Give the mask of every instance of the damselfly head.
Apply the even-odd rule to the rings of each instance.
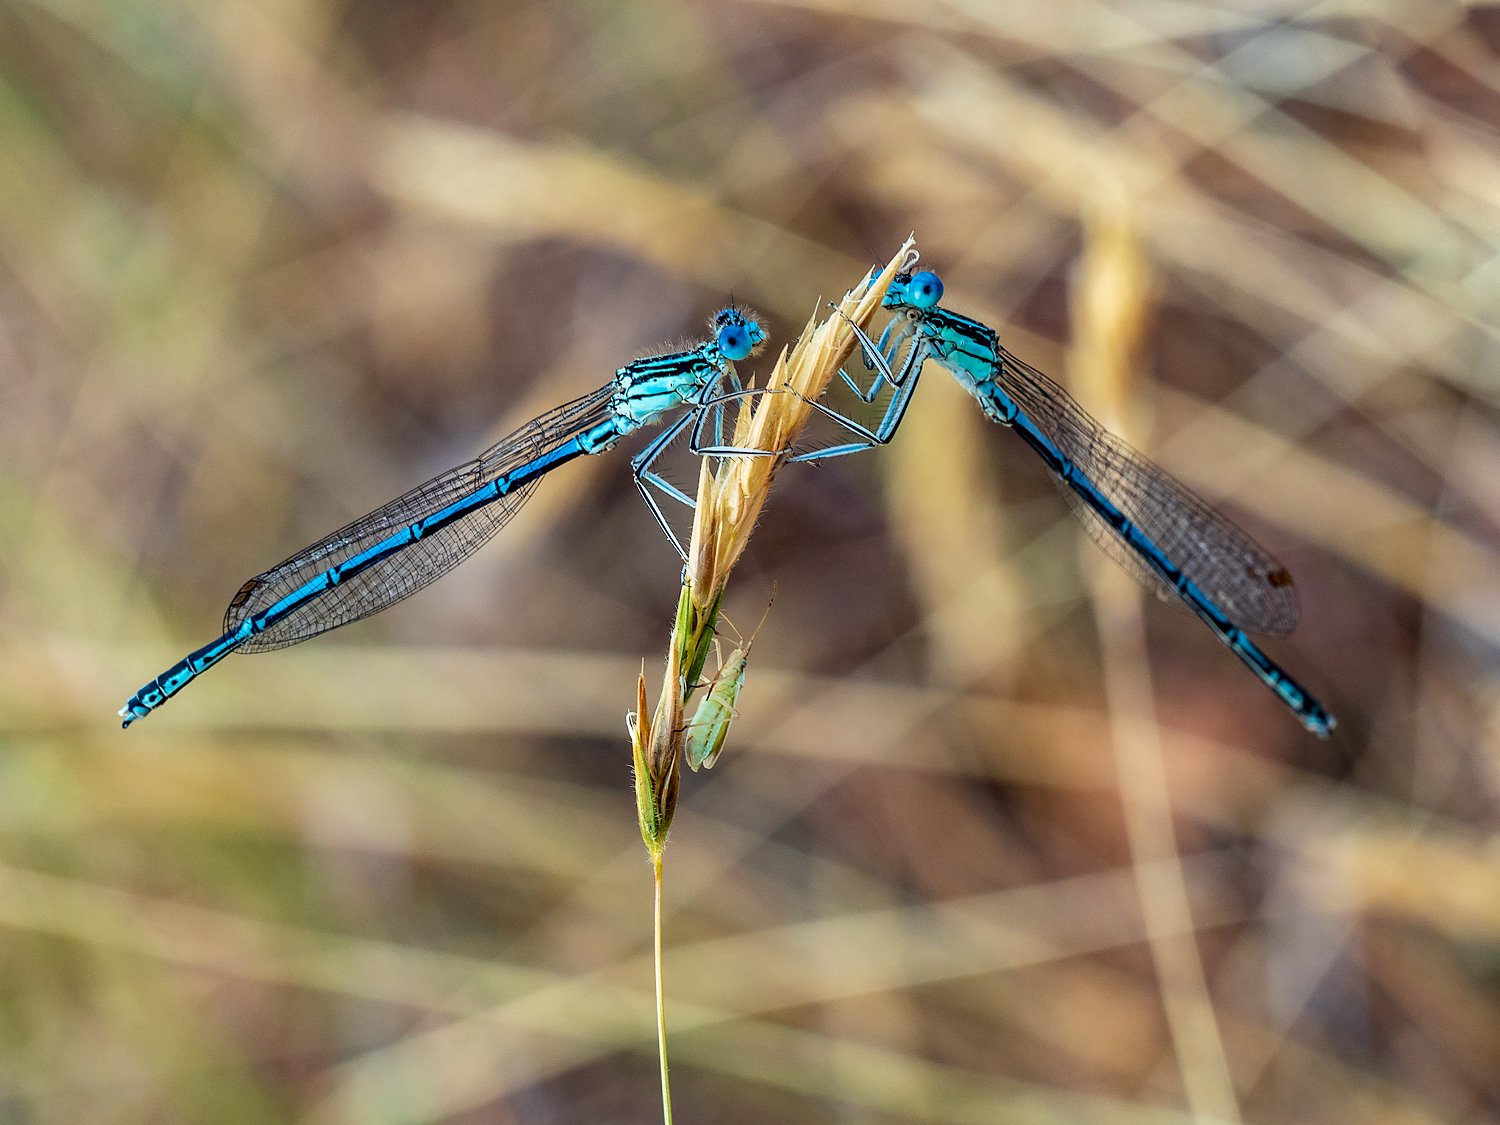
[[[714,340],[716,347],[725,358],[731,361],[743,360],[756,353],[766,339],[758,314],[741,306],[729,306],[717,312],[710,320],[710,327],[715,333]]]
[[[905,307],[905,302],[904,298],[907,286],[911,279],[911,274],[899,271],[894,277],[882,301],[882,308],[897,309]]]
[[[936,306],[941,299],[944,289],[942,279],[933,271],[920,271],[915,273],[904,272],[896,274],[882,302],[883,307],[927,310]]]

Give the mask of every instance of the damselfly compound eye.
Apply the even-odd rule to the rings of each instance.
[[[936,273],[929,271],[921,271],[912,276],[906,287],[906,302],[916,308],[925,310],[934,307],[941,299],[944,289],[943,282]]]
[[[717,349],[730,361],[744,360],[754,348],[754,341],[747,325],[729,324],[720,329],[717,338]]]

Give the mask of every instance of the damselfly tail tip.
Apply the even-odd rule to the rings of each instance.
[[[129,705],[121,708],[117,713],[124,720],[121,724],[121,729],[127,729],[134,721],[142,716],[135,712]]]
[[[1337,718],[1321,708],[1317,708],[1314,712],[1303,717],[1303,725],[1322,741],[1327,741],[1330,737],[1332,732],[1337,726]]]

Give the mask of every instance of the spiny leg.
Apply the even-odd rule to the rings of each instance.
[[[673,484],[652,467],[691,423],[690,448],[694,455],[735,456],[774,456],[774,451],[748,449],[722,444],[723,403],[730,399],[761,392],[744,390],[734,372],[730,369],[723,377],[733,389],[723,394],[717,394],[717,384],[710,384],[713,389],[705,391],[705,396],[694,408],[675,420],[632,460],[632,473],[637,487],[665,535],[685,562],[688,555],[651,490],[656,490],[692,510],[696,509],[695,499]],[[702,443],[703,431],[712,416],[718,444],[707,446]]]
[[[904,317],[897,317],[888,322],[878,342],[867,348],[868,339],[862,331],[862,359],[866,370],[877,372],[867,391],[862,389],[841,367],[839,374],[844,383],[866,404],[875,402],[883,383],[899,387],[899,379],[891,372],[892,362],[896,353],[915,327],[914,322]],[[892,339],[891,332],[899,323],[901,328]],[[904,378],[907,366],[903,364],[903,374],[898,378]]]
[[[886,333],[881,336],[881,345],[875,342],[857,325],[850,321],[849,326],[859,340],[865,360],[878,374],[871,388],[878,387],[883,381],[895,389],[878,425],[871,428],[816,402],[808,404],[835,423],[856,436],[859,440],[792,456],[790,460],[798,462],[813,462],[856,453],[888,443],[899,428],[916,387],[926,352],[921,340],[914,341],[898,373],[892,371],[890,357],[881,347],[887,340]],[[892,355],[905,334],[904,330],[889,346]],[[864,401],[874,402],[874,395]]]
[[[632,475],[637,488],[667,538],[685,562],[687,553],[650,489],[654,488],[691,509],[695,508],[695,501],[652,469],[652,465],[695,418],[701,418],[703,411],[699,409],[685,413],[654,438],[648,446],[632,460]]]

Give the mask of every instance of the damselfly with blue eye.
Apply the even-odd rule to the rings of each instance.
[[[722,446],[722,403],[741,387],[733,364],[754,354],[766,338],[757,316],[743,309],[729,306],[710,319],[713,338],[690,350],[638,359],[620,368],[609,383],[526,424],[473,460],[438,475],[245,582],[227,607],[222,637],[197,650],[142,687],[119,712],[125,727],[146,716],[231,652],[265,651],[292,645],[383,610],[436,580],[469,556],[514,517],[543,475],[578,456],[603,453],[629,434],[683,410],[631,463],[636,485],[679,554],[684,550],[652,493],[653,488],[691,506],[693,502],[652,467],[660,456],[691,425],[695,453],[761,453]],[[700,440],[710,419],[720,444],[704,447]]]
[[[852,440],[817,452],[817,458],[852,453],[890,441],[904,416],[924,363],[930,358],[952,373],[990,419],[1015,430],[1046,464],[1094,541],[1148,590],[1164,600],[1181,602],[1206,624],[1314,734],[1326,739],[1336,723],[1332,715],[1249,639],[1248,632],[1282,635],[1292,632],[1300,611],[1291,574],[1251,537],[1158,466],[1095,421],[1061,387],[1001,346],[994,329],[941,307],[943,281],[931,271],[912,272],[911,261],[893,280],[882,305],[896,314],[876,343],[855,325],[868,366],[877,373],[867,389],[845,375],[844,380],[868,404],[888,388],[891,394],[876,425],[869,428],[816,403],[816,408],[847,431]],[[895,356],[910,342],[899,366]]]

